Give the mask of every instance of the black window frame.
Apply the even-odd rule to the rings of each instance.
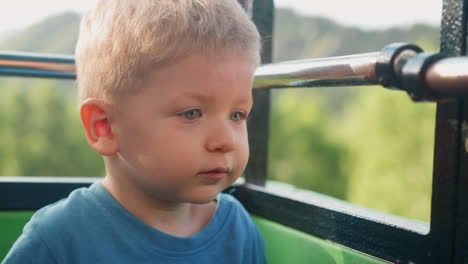
[[[397,263],[468,263],[468,195],[468,191],[464,190],[468,185],[468,103],[467,98],[460,98],[437,104],[435,131],[433,182],[430,227],[428,233],[422,232],[420,226],[409,222],[402,225],[383,220],[380,214],[372,210],[366,211],[357,211],[348,206],[340,206],[326,197],[309,201],[300,201],[291,196],[265,187],[267,176],[268,135],[270,104],[270,89],[265,89],[254,90],[254,107],[249,125],[251,149],[249,165],[245,173],[246,183],[233,186],[228,191],[238,198],[251,213],[276,222],[379,258]],[[88,186],[100,178],[86,178],[0,177],[0,211],[16,211],[35,210],[65,197],[74,189]],[[450,56],[466,55],[468,0],[443,0],[440,52]],[[274,9],[273,0],[254,0],[253,5],[253,18],[264,38],[262,60],[265,63],[271,62]]]

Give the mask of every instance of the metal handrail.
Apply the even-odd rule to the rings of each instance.
[[[0,53],[0,76],[9,76],[32,77],[68,79],[76,79],[75,60],[73,56],[65,55],[45,54],[14,52],[10,52],[6,53]]]
[[[255,73],[254,88],[314,87],[325,86],[344,86],[381,85],[388,88],[407,91],[414,100],[435,100],[447,97],[459,96],[468,94],[468,57],[445,58],[439,54],[429,53],[424,53],[417,46],[397,43],[386,46],[382,51],[355,55],[308,60],[290,61],[260,66]],[[58,55],[50,55],[30,53],[0,53],[0,76],[15,76],[72,79],[76,79],[74,56]]]

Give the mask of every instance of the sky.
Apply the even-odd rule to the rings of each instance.
[[[440,25],[442,0],[275,0],[275,5],[279,7],[289,7],[295,9],[298,13],[312,15],[318,15],[331,18],[342,24],[358,26],[368,29],[373,29],[386,28],[397,25],[409,25],[418,22],[428,23],[434,25]],[[49,15],[59,13],[68,10],[72,10],[82,12],[90,7],[95,0],[41,0],[37,1],[31,0],[0,0],[0,32],[21,28],[25,27],[44,18]]]

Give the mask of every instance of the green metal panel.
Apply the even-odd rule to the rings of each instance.
[[[372,257],[339,245],[310,235],[259,217],[253,216],[254,220],[265,240],[266,254],[269,264],[283,263],[306,264],[314,263],[323,264],[386,264],[391,263],[386,261],[377,259]]]
[[[24,211],[15,212],[1,211],[0,214],[0,262],[4,258],[13,244],[22,232],[24,226],[35,212],[28,211],[24,212]]]

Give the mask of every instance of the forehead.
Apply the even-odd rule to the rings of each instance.
[[[224,97],[250,97],[251,93],[253,77],[255,69],[254,63],[250,60],[243,57],[223,54],[223,56],[210,56],[199,54],[192,54],[173,62],[169,63],[151,72],[144,85],[143,92],[147,96],[164,97],[166,100],[184,97],[207,100],[211,97],[221,96]]]

